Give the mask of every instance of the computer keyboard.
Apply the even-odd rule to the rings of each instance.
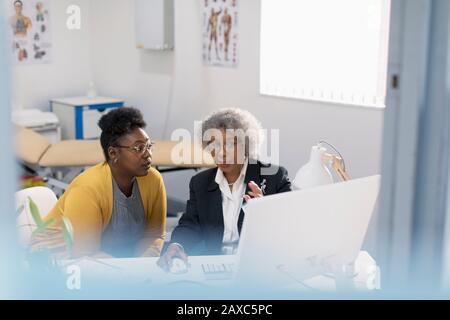
[[[233,263],[205,263],[201,265],[203,273],[207,279],[208,280],[228,280],[232,278],[235,264]]]

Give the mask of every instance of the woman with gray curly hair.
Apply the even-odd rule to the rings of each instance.
[[[256,161],[259,157],[259,151],[263,138],[263,131],[261,123],[249,112],[245,110],[234,108],[229,109],[222,109],[211,114],[202,124],[202,130],[203,146],[210,151],[220,151],[218,149],[220,142],[211,144],[211,139],[215,140],[216,136],[222,138],[228,134],[228,141],[233,143],[227,147],[231,149],[236,146],[236,151],[242,153],[235,156],[241,155]],[[235,160],[241,164],[244,158],[241,157]],[[231,164],[233,159],[227,159]],[[215,159],[220,163],[221,159]]]
[[[257,197],[284,192],[291,190],[291,185],[286,168],[265,164],[258,160],[259,149],[262,141],[262,127],[260,123],[250,112],[235,108],[217,110],[202,122],[202,139],[205,150],[211,153],[218,168],[204,170],[191,178],[190,185],[190,197],[187,203],[186,210],[172,234],[171,243],[158,262],[159,266],[167,271],[171,268],[173,259],[178,258],[183,260],[187,263],[188,254],[202,255],[233,254],[237,247],[244,217],[242,207],[243,203]],[[266,170],[269,166],[273,170]]]

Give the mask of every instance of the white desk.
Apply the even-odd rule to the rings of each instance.
[[[220,274],[211,276],[206,276],[204,270],[210,265],[225,265],[236,269],[236,256],[193,256],[188,258],[191,266],[188,272],[183,274],[176,274],[166,273],[156,265],[157,258],[104,259],[84,258],[69,262],[62,263],[63,272],[70,266],[77,266],[80,271],[83,289],[89,290],[90,285],[99,285],[115,283],[119,286],[124,288],[133,286],[155,292],[154,288],[166,288],[169,292],[171,288],[175,288],[177,284],[190,285],[200,288],[219,290],[233,290],[235,284],[229,275],[223,279]],[[376,264],[367,252],[361,251],[356,261],[355,266],[356,275],[353,279],[354,292],[368,292],[370,288],[367,284],[373,274],[373,270]],[[332,277],[324,276],[319,276],[300,282],[292,281],[290,286],[280,288],[286,292],[307,292],[313,290],[314,293],[323,292],[332,292],[336,291],[335,281]],[[185,290],[180,297],[189,298],[189,291]]]

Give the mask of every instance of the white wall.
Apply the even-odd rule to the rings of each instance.
[[[15,100],[27,108],[36,107],[47,108],[50,97],[84,94],[89,80],[95,81],[99,94],[122,98],[130,105],[141,107],[153,138],[168,138],[173,129],[184,127],[192,130],[194,120],[199,120],[216,108],[234,106],[248,109],[258,117],[266,128],[280,129],[280,163],[287,167],[292,177],[300,166],[308,160],[310,147],[319,140],[326,140],[334,144],[342,153],[345,158],[349,172],[353,178],[379,173],[383,110],[261,96],[259,92],[259,64],[260,0],[240,0],[240,12],[239,43],[240,47],[239,68],[232,69],[203,66],[201,60],[201,2],[197,0],[175,0],[175,42],[176,48],[174,52],[155,52],[135,49],[134,0],[52,0],[52,30],[54,43],[53,62],[47,65],[14,67]],[[70,31],[64,26],[67,16],[65,12],[68,4],[79,4],[82,10],[82,30]],[[176,197],[183,198],[188,194],[184,182],[172,189]],[[187,182],[191,173],[167,175],[168,184],[183,177]]]
[[[94,18],[90,20],[92,28],[91,42],[94,79],[100,94],[124,98],[128,105],[138,107],[143,111],[150,135],[156,139],[169,138],[172,129],[181,127],[192,128],[194,120],[200,120],[208,103],[207,96],[209,88],[205,74],[207,70],[201,64],[201,18],[198,0],[175,0],[175,42],[176,50],[172,52],[156,52],[136,49],[135,39],[134,0],[92,0],[91,5]],[[188,182],[194,171],[176,172],[164,175],[168,194],[180,199],[186,199],[188,194]],[[171,116],[166,127],[168,112]]]
[[[288,168],[292,179],[300,166],[308,160],[310,147],[320,140],[325,140],[335,145],[341,152],[345,158],[349,173],[353,177],[361,177],[379,173],[383,116],[383,110],[359,107],[338,105],[261,96],[259,92],[259,64],[260,0],[240,0],[240,13],[239,42],[240,48],[239,65],[237,69],[210,67],[199,65],[201,58],[201,49],[200,0],[177,0],[176,5],[177,12],[176,35],[176,72],[178,79],[170,114],[169,129],[186,126],[191,129],[193,120],[200,119],[211,111],[218,108],[234,106],[248,109],[258,117],[266,128],[280,129],[280,163]],[[195,98],[191,100],[185,99],[187,90],[202,94],[206,103],[199,104]],[[203,92],[200,88],[192,89],[192,83],[183,77],[189,74],[196,79],[202,76],[202,81],[194,81],[199,85],[203,85]],[[177,65],[192,69],[187,72]]]
[[[91,10],[95,13],[91,21],[91,43],[94,78],[99,94],[125,99],[128,106],[139,107],[143,112],[151,135],[155,138],[160,138],[163,133],[173,76],[174,52],[155,52],[136,49],[135,37],[134,0],[91,0]]]
[[[47,64],[15,66],[12,70],[13,76],[13,104],[15,108],[21,107],[26,109],[37,108],[45,110],[49,109],[49,99],[58,97],[85,94],[92,75],[89,40],[90,36],[90,21],[89,17],[90,7],[90,0],[52,0],[51,5],[51,30],[53,43],[52,62]],[[67,15],[66,10],[68,6],[73,4],[81,7],[81,30],[69,30],[66,26]]]
[[[377,173],[379,169],[383,112],[378,109],[371,109],[295,100],[259,96],[260,0],[246,0],[240,2],[240,64],[237,70],[228,70],[216,68],[208,68],[207,81],[210,85],[210,93],[209,106],[214,109],[223,106],[237,106],[245,108],[254,113],[266,127],[280,129],[281,150],[280,163],[287,167],[292,177],[300,166],[308,160],[310,147],[320,140],[325,140],[335,145],[341,152],[345,158],[351,177],[360,177]]]

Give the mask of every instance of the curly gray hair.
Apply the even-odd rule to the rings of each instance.
[[[202,124],[202,128],[203,146],[206,146],[208,142],[204,138],[206,133],[210,130],[222,130],[220,129],[229,130],[242,131],[245,139],[245,141],[240,140],[241,143],[245,143],[246,156],[252,159],[258,159],[259,155],[259,150],[264,138],[264,136],[261,124],[253,114],[245,110],[237,108],[225,108],[214,112],[205,119]]]

